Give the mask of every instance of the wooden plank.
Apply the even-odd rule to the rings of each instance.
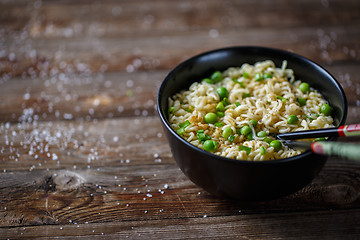
[[[109,34],[120,34],[132,32],[148,32],[168,30],[173,31],[180,31],[197,30],[211,26],[215,29],[253,27],[272,28],[314,25],[323,26],[328,24],[335,25],[340,24],[349,25],[358,20],[360,6],[357,1],[333,1],[329,4],[309,1],[294,2],[290,4],[283,0],[277,0],[269,4],[265,2],[243,1],[227,1],[221,4],[214,0],[190,2],[166,1],[162,0],[152,1],[151,5],[146,1],[123,1],[119,2],[110,0],[98,2],[80,1],[68,1],[54,2],[48,1],[38,4],[34,1],[30,4],[17,0],[15,4],[11,2],[5,2],[1,4],[9,10],[2,18],[2,24],[6,24],[7,29],[13,29],[15,20],[19,20],[19,15],[26,20],[30,15],[33,19],[29,27],[30,33],[34,36],[71,36],[76,35],[101,36]],[[27,7],[27,11],[20,11]],[[103,11],[98,11],[99,7]]]
[[[94,120],[73,122],[74,121],[42,122],[31,124],[3,124],[1,128],[1,132],[3,136],[0,140],[2,150],[0,160],[2,170],[6,169],[6,171],[43,169],[64,168],[78,168],[99,167],[113,165],[127,165],[131,160],[131,164],[157,164],[160,162],[166,163],[172,161],[170,151],[162,130],[158,117],[153,116],[145,118],[123,118],[110,120],[92,121]]]
[[[16,143],[7,150],[3,149],[3,159],[0,165],[8,168],[0,174],[1,210],[3,226],[12,225],[55,224],[53,223],[87,222],[120,221],[125,218],[129,220],[153,218],[157,216],[142,214],[146,212],[157,214],[162,213],[161,209],[167,209],[165,218],[187,217],[201,217],[205,210],[208,215],[231,215],[239,209],[248,214],[262,213],[352,208],[358,208],[360,202],[359,197],[360,186],[359,175],[360,169],[357,163],[338,158],[330,158],[324,169],[311,185],[296,194],[283,199],[261,203],[241,203],[213,197],[194,185],[183,175],[174,162],[165,139],[158,133],[162,130],[154,116],[137,121],[132,119],[104,120],[97,123],[82,123],[80,128],[70,121],[52,123],[50,136],[49,150],[45,152],[45,147],[38,143],[32,148]],[[57,143],[63,138],[68,139],[67,131],[62,131],[62,137],[56,134],[59,129],[71,129],[71,140],[66,147],[64,142]],[[50,127],[44,122],[36,126],[35,130],[42,132],[42,127]],[[27,139],[19,134],[18,142]],[[29,148],[38,150],[31,154]],[[115,143],[114,136],[121,136]],[[12,132],[10,127],[18,127],[12,124],[7,131]],[[149,126],[143,130],[137,126]],[[18,162],[9,156],[18,157]],[[165,188],[167,195],[160,193]],[[46,143],[44,134],[42,141],[37,141]],[[126,204],[130,205],[134,208],[127,208]],[[122,207],[114,209],[118,204]],[[56,159],[52,160],[55,152]],[[14,142],[15,138],[8,141]],[[82,134],[85,128],[86,134]],[[48,157],[45,153],[51,153]],[[140,138],[135,137],[139,134]]]
[[[41,121],[43,120],[80,119],[106,118],[132,116],[154,116],[156,111],[156,98],[159,87],[167,72],[165,71],[150,71],[148,72],[139,72],[131,73],[121,72],[98,74],[87,76],[80,74],[60,74],[50,77],[39,77],[32,79],[13,78],[3,84],[4,88],[0,88],[0,119],[3,121],[17,121],[21,122],[26,121],[25,116],[29,114]]]
[[[238,202],[212,196],[196,186],[187,179],[174,164],[103,167],[99,169],[88,169],[44,171],[1,173],[0,178],[1,205],[0,212],[0,226],[23,226],[49,224],[70,224],[113,222],[143,220],[200,218],[205,215],[211,217],[244,214],[248,215],[257,214],[284,213],[321,210],[351,209],[355,211],[359,208],[360,200],[359,168],[358,164],[338,159],[331,159],[319,176],[312,184],[295,194],[276,200],[264,202]]]
[[[8,123],[0,125],[0,133],[2,137],[0,140],[1,151],[0,164],[1,166],[0,171],[7,171],[9,172],[23,170],[30,171],[37,169],[61,169],[92,168],[117,165],[128,165],[129,161],[132,165],[169,163],[173,162],[172,155],[161,126],[160,119],[156,116],[151,117],[107,119],[100,120],[76,121],[38,122],[24,124]],[[353,124],[357,123],[360,116],[360,112],[359,107],[350,107],[346,124]],[[356,141],[356,139],[351,139],[347,141]]]
[[[349,106],[359,106],[360,102],[359,100],[360,98],[360,77],[356,72],[356,65],[359,65],[360,61],[352,61],[353,64],[336,64],[324,65],[323,67],[329,71],[341,85],[346,95]]]
[[[76,71],[84,68],[88,71],[97,72],[103,69],[110,71],[126,71],[160,69],[171,69],[181,61],[198,53],[217,48],[236,45],[255,45],[279,48],[291,50],[320,63],[329,63],[333,62],[359,60],[359,52],[355,50],[358,44],[357,40],[359,36],[357,26],[349,25],[348,26],[321,28],[300,27],[296,29],[263,29],[255,28],[222,30],[216,38],[209,37],[209,30],[191,31],[180,33],[147,33],[139,36],[127,35],[100,38],[94,37],[87,37],[65,38],[46,38],[28,39],[19,42],[9,39],[4,42],[7,47],[4,51],[4,56],[1,62],[2,67],[1,74],[16,76],[30,74],[39,71],[43,73],[66,71],[68,66]],[[12,62],[6,59],[11,55]]]
[[[2,73],[11,72],[15,75],[20,75],[29,70],[35,71],[39,68],[45,72],[56,68],[60,69],[65,60],[66,64],[85,63],[94,71],[105,67],[109,70],[123,70],[134,67],[134,61],[142,60],[143,64],[137,68],[170,68],[180,61],[187,57],[203,51],[223,46],[255,44],[296,50],[300,53],[315,60],[328,61],[351,57],[352,54],[342,52],[344,48],[351,52],[356,45],[357,34],[356,19],[359,9],[357,1],[337,1],[322,9],[325,14],[319,14],[319,10],[312,1],[288,4],[281,1],[277,4],[258,4],[251,1],[241,3],[229,2],[219,7],[217,1],[212,1],[180,4],[175,1],[156,1],[150,4],[140,1],[126,1],[121,4],[111,1],[100,4],[84,2],[62,2],[66,4],[47,2],[42,4],[18,2],[23,5],[4,3],[3,19],[16,25],[19,15],[31,22],[23,30],[6,38],[2,55]],[[156,23],[141,27],[148,16],[156,16]],[[350,22],[344,26],[328,28],[329,21],[338,22]],[[242,9],[252,9],[255,3],[261,14],[255,15]],[[308,19],[315,28],[309,29],[307,24],[299,24]],[[9,56],[15,56],[15,60],[9,62],[5,60]],[[204,28],[211,22],[214,29]],[[161,11],[165,9],[172,9],[180,12]],[[96,26],[89,19],[89,15],[96,21]],[[27,6],[25,14],[18,14]],[[314,24],[314,19],[320,19],[318,25]],[[220,18],[211,16],[221,16],[221,12],[225,17]],[[100,6],[104,11],[96,11]],[[269,24],[268,28],[259,28]],[[75,14],[62,14],[62,12],[73,13]],[[76,16],[70,20],[68,16]],[[12,29],[10,25],[4,29]],[[50,61],[50,69],[46,69]],[[303,16],[308,13],[311,17]],[[284,18],[277,18],[280,14]],[[298,9],[307,9],[299,12]],[[291,32],[297,32],[296,36]]]
[[[241,210],[229,216],[208,216],[205,210],[203,217],[190,217],[170,219],[165,219],[159,218],[148,220],[133,221],[127,220],[94,224],[73,222],[66,225],[62,224],[57,225],[37,226],[27,226],[8,228],[3,228],[0,232],[0,237],[23,238],[34,238],[39,239],[55,237],[59,239],[84,238],[101,239],[105,237],[109,239],[130,238],[158,239],[209,238],[233,239],[235,237],[242,239],[298,239],[299,237],[307,239],[317,239],[321,238],[332,239],[356,239],[360,234],[357,224],[359,217],[359,210],[329,210],[313,212],[264,214],[255,214],[247,215],[242,213]],[[166,213],[165,209],[162,213]]]
[[[69,225],[41,226],[32,226],[2,229],[0,237],[4,238],[9,237],[19,239],[24,238],[39,239],[56,237],[58,239],[83,239],[91,237],[91,239],[125,239],[129,238],[142,239],[192,239],[211,238],[232,239],[236,238],[241,239],[317,239],[321,238],[330,239],[354,239],[358,238],[360,234],[357,225],[359,218],[359,210],[347,211],[339,210],[337,211],[319,211],[316,215],[307,212],[296,214],[291,213],[275,214],[242,215],[240,212],[236,215],[223,217],[219,216],[199,218],[171,219],[162,219],[142,221],[124,221],[113,223]]]
[[[152,116],[156,115],[156,111],[155,107],[157,94],[159,87],[169,70],[158,70],[156,71],[114,72],[108,72],[88,75],[69,73],[59,73],[53,76],[34,77],[29,79],[20,77],[12,78],[2,84],[3,86],[0,90],[0,121],[23,122],[27,115],[31,115],[40,121],[49,120],[80,119],[107,118],[131,116]],[[358,73],[358,65],[357,61],[353,61],[343,64],[323,65],[340,83],[343,87],[350,106],[359,105],[359,101],[360,77]]]

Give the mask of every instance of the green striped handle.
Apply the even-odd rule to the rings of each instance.
[[[320,142],[315,142],[311,144],[311,148],[314,153],[316,153],[326,155],[335,155],[348,158],[354,160],[359,160],[360,162],[360,145],[358,144],[343,143],[337,142],[332,142],[318,141]]]

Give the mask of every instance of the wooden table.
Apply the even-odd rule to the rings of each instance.
[[[293,195],[267,202],[240,202],[212,196],[189,181],[177,167],[163,133],[156,111],[156,95],[160,84],[168,72],[180,62],[198,53],[217,48],[236,45],[258,45],[291,50],[320,64],[335,76],[345,90],[349,103],[347,123],[359,123],[360,114],[360,2],[356,0],[288,1],[283,0],[267,1],[203,0],[199,1],[169,0],[80,1],[64,0],[55,1],[25,0],[10,1],[2,0],[0,6],[0,239],[32,238],[37,239],[126,239],[199,238],[224,239],[360,239],[360,164],[343,158],[331,157],[317,178],[308,186]],[[360,142],[360,138],[354,138],[346,141]]]

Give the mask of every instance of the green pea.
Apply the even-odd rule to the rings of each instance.
[[[255,76],[255,81],[258,81],[256,82],[263,80],[263,75],[260,73],[256,73]]]
[[[204,78],[203,81],[205,81],[207,83],[211,84],[214,82],[212,80],[208,78]]]
[[[267,73],[265,74],[264,74],[263,78],[264,76],[264,79],[272,78],[272,75]]]
[[[300,105],[301,106],[305,106],[306,105],[306,101],[308,101],[304,98],[299,98],[297,99]]]
[[[331,115],[333,110],[331,106],[327,104],[323,104],[320,108],[320,112],[324,114],[325,116],[329,116]]]
[[[226,106],[230,104],[229,100],[225,97],[226,98],[223,98],[221,102],[222,102],[224,106]]]
[[[246,136],[248,140],[253,140],[253,136],[252,132],[246,135]]]
[[[229,92],[228,91],[225,87],[220,87],[216,89],[216,91],[218,94],[221,100],[222,99],[228,97]]]
[[[308,92],[310,88],[309,84],[304,82],[305,83],[301,83],[299,86],[299,89],[304,93]]]
[[[215,83],[220,82],[223,78],[222,73],[220,71],[216,71],[210,76],[212,77],[210,77],[214,84]]]
[[[250,122],[255,129],[257,126],[257,121],[255,120],[250,120]]]
[[[261,145],[260,149],[260,153],[261,155],[265,155],[266,153],[266,151],[263,145],[262,147]]]
[[[278,140],[274,140],[270,142],[270,147],[273,147],[276,152],[282,149],[282,143]]]
[[[226,140],[233,132],[231,128],[230,127],[226,127],[223,129],[222,135]]]
[[[252,132],[252,131],[250,127],[246,125],[247,126],[243,126],[240,131],[242,133],[240,134],[247,135]]]
[[[216,110],[222,112],[226,109],[225,108],[223,102],[219,102],[216,107]]]
[[[268,137],[266,137],[262,140],[265,142],[269,144],[270,144],[272,140]]]
[[[225,115],[225,113],[223,112],[216,112],[216,115],[219,117],[224,117]]]
[[[214,123],[218,121],[218,116],[214,113],[207,113],[204,117],[205,122],[208,123]]]
[[[287,123],[290,124],[297,124],[299,119],[298,118],[298,117],[294,115],[290,115],[287,119]]]
[[[261,138],[268,136],[266,135],[268,134],[264,131],[261,131],[257,133],[257,136]]]
[[[216,141],[212,140],[206,140],[203,145],[204,150],[209,152],[213,152],[217,149],[218,145],[218,143]]]

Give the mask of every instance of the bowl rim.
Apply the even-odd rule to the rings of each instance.
[[[293,52],[282,49],[269,47],[248,45],[246,46],[232,46],[214,49],[200,53],[188,58],[181,62],[175,67],[166,75],[159,88],[157,96],[157,111],[161,120],[164,125],[170,132],[173,135],[180,141],[186,145],[194,150],[206,155],[212,158],[216,158],[222,161],[226,161],[234,163],[239,164],[263,165],[284,163],[298,160],[309,156],[313,154],[310,150],[304,152],[298,155],[286,158],[260,161],[255,161],[240,159],[233,159],[217,155],[206,151],[190,143],[183,138],[175,132],[170,125],[166,117],[165,113],[161,110],[160,103],[164,88],[167,83],[172,75],[185,66],[190,62],[207,55],[216,53],[218,52],[235,50],[236,49],[249,49],[265,51],[271,51],[280,53],[284,55],[288,55],[295,58],[305,62],[317,68],[318,71],[322,71],[334,84],[341,93],[342,104],[344,113],[339,121],[339,126],[345,123],[347,117],[348,105],[345,93],[341,85],[332,74],[323,67],[310,59]],[[325,141],[335,140],[337,138],[335,137],[329,139]]]

